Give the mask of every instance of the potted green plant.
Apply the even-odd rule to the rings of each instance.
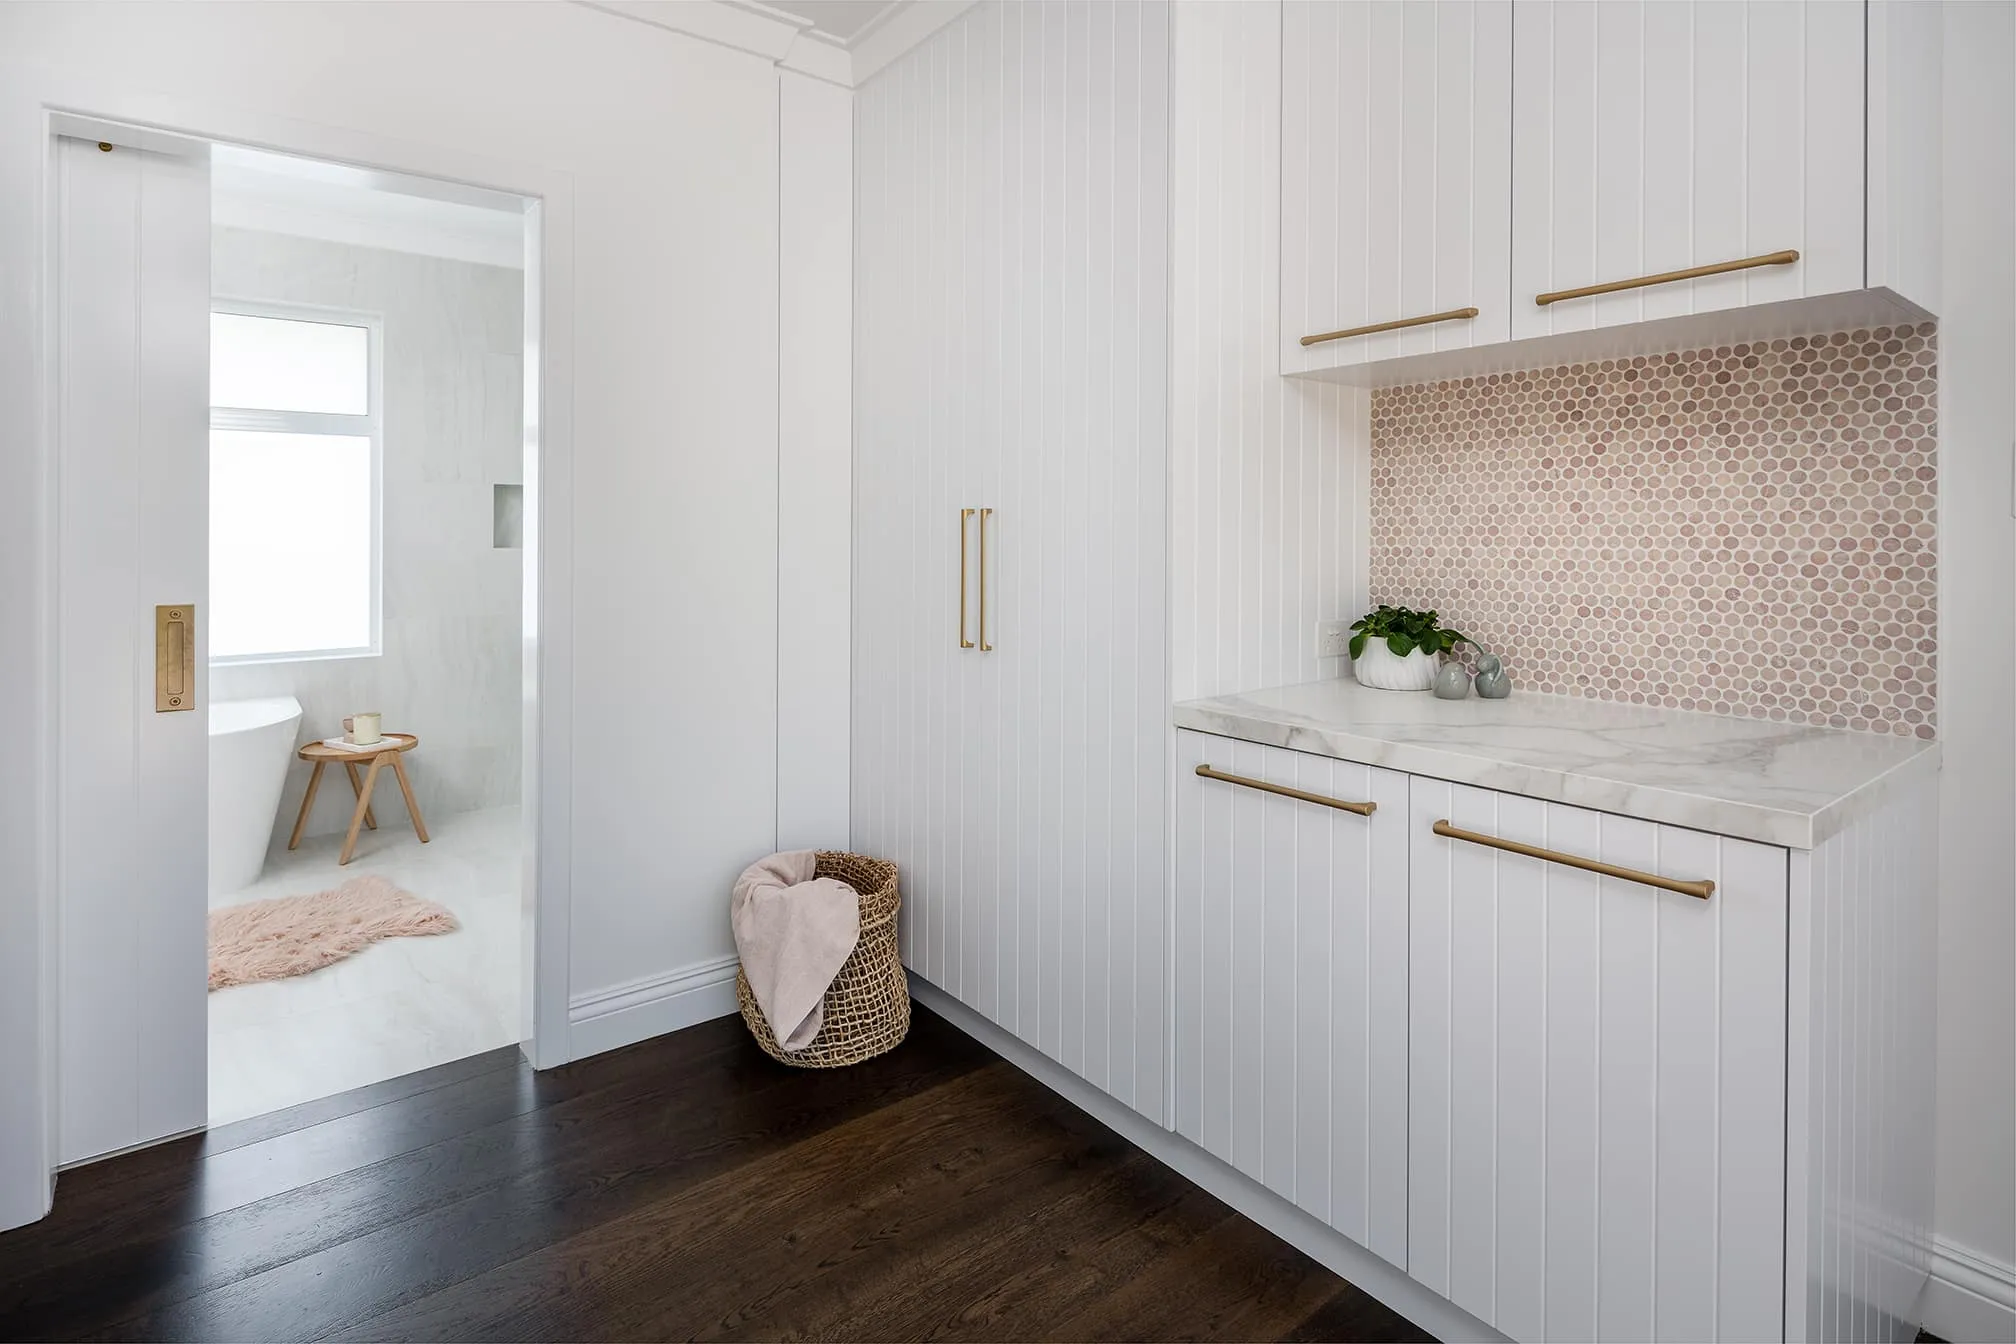
[[[1361,684],[1380,689],[1426,691],[1433,686],[1439,655],[1449,652],[1457,644],[1471,642],[1461,632],[1440,626],[1435,610],[1424,612],[1384,604],[1352,624],[1349,646],[1355,676]]]

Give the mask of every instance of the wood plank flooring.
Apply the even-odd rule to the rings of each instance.
[[[1415,1327],[1164,1167],[921,1007],[904,1047],[864,1066],[832,1072],[792,1071],[764,1058],[733,1017],[537,1075],[506,1049],[65,1173],[49,1219],[0,1236],[0,1339],[513,1339],[1429,1339]]]

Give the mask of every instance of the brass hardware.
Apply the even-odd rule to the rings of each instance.
[[[1306,347],[1323,342],[1448,321],[1477,318],[1480,310],[1474,306],[1430,315],[1401,319],[1300,338],[1300,344]]]
[[[977,511],[970,508],[962,508],[960,512],[959,530],[960,534],[959,595],[959,625],[958,646],[961,650],[974,648],[975,644],[966,638],[967,622],[968,521]]]
[[[1595,861],[1455,828],[1446,820],[1437,820],[1432,828],[1434,834],[1533,858],[1706,900],[1712,896],[1716,884],[1711,880],[1679,880]]]
[[[1759,267],[1793,264],[1801,258],[1797,250],[1784,250],[1765,255],[1699,266],[1626,280],[1616,281],[1537,295],[1535,301],[1538,306],[1546,306],[1561,301],[1710,276]]]
[[[992,508],[982,508],[979,512],[978,530],[979,534],[979,649],[983,652],[992,652],[994,646],[989,642],[987,614],[988,608],[988,523],[994,511]]]
[[[97,143],[97,148],[102,152],[112,152],[114,147],[112,143],[102,141]]]
[[[194,709],[194,625],[195,609],[191,603],[156,606],[156,712],[166,712]]]
[[[1220,772],[1207,765],[1198,765],[1194,771],[1198,776],[1319,805],[1364,816],[1371,816],[1378,807],[1375,801],[1356,802],[1343,801],[1316,794],[1235,775]]]

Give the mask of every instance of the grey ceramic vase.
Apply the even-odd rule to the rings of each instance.
[[[1479,698],[1500,699],[1508,697],[1512,688],[1509,677],[1503,670],[1501,661],[1495,654],[1481,653],[1477,660],[1478,669],[1474,684]]]
[[[1445,663],[1438,671],[1434,679],[1433,690],[1437,698],[1456,700],[1467,698],[1471,689],[1471,676],[1461,664],[1451,661]]]

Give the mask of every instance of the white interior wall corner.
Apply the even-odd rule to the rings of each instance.
[[[808,76],[782,71],[779,76],[780,120],[777,688],[777,848],[846,848],[850,842],[851,610],[853,229],[852,92]]]
[[[2016,66],[2016,5],[1957,3],[1944,6],[1943,301],[1940,306],[1939,555],[1942,660],[1939,689],[1944,761],[1941,796],[1938,962],[1937,1165],[1933,1275],[1923,1303],[1925,1328],[1946,1338],[2016,1338],[2016,1104],[2016,1056],[2009,1033],[2016,1018],[2016,902],[2010,898],[2016,850],[2016,708],[2007,671],[2016,664],[2016,481],[2016,380],[2016,146],[2016,107],[2008,72]]]

